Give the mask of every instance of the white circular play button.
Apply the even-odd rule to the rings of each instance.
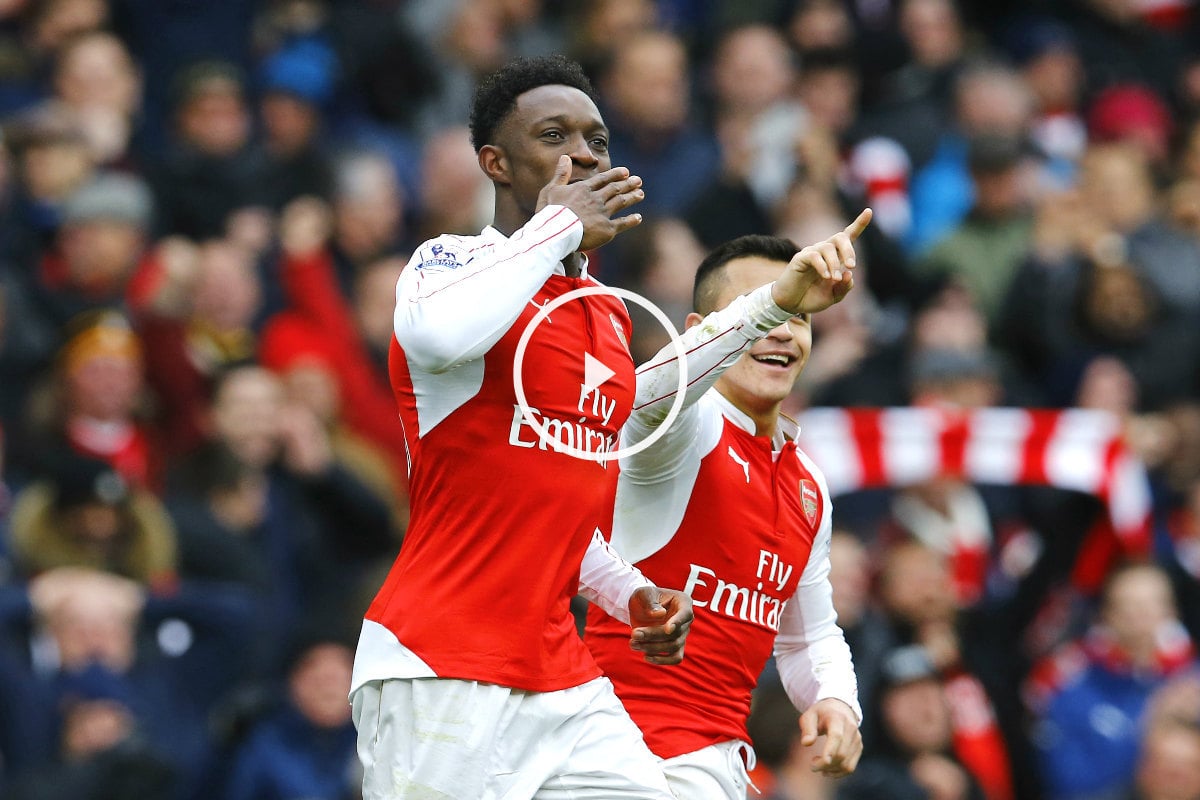
[[[580,459],[603,462],[633,455],[649,447],[663,436],[682,410],[688,378],[687,373],[686,350],[680,337],[664,312],[646,298],[629,290],[617,287],[591,286],[570,291],[543,304],[526,326],[519,340],[514,354],[513,373],[514,388],[519,409],[524,420],[536,433],[544,446]],[[669,335],[678,364],[678,385],[673,402],[665,417],[655,430],[644,439],[626,448],[598,452],[579,448],[561,441],[550,433],[545,424],[539,421],[527,401],[521,373],[526,349],[535,328],[549,317],[550,313],[567,302],[592,295],[611,295],[643,307],[662,325]],[[584,355],[584,392],[593,391],[616,374],[616,372],[585,351]]]

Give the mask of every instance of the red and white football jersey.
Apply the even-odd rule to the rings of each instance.
[[[774,439],[755,435],[755,423],[713,388],[656,445],[622,461],[612,545],[658,585],[680,586],[693,597],[696,619],[689,635],[683,664],[667,668],[648,664],[628,648],[625,632],[602,614],[589,613],[586,642],[655,754],[668,759],[727,740],[749,741],[746,725],[753,689],[773,649],[789,696],[800,710],[827,696],[845,700],[861,718],[852,659],[834,613],[828,576],[831,529],[830,498],[821,472],[782,430]],[[635,422],[625,434],[641,438]]]
[[[523,417],[514,390],[514,361],[521,334],[544,305],[574,289],[599,285],[585,274],[567,278],[560,262],[580,245],[582,225],[569,209],[549,205],[509,238],[489,227],[478,237],[442,236],[420,245],[399,281],[390,370],[410,455],[411,519],[401,553],[367,613],[356,656],[353,685],[389,678],[444,677],[489,682],[532,691],[551,691],[579,685],[601,674],[576,632],[568,603],[580,591],[623,621],[628,639],[628,599],[646,580],[608,547],[601,533],[610,528],[617,476],[615,460],[591,461],[558,450]],[[530,412],[551,440],[598,455],[616,450],[619,431],[638,401],[650,426],[661,401],[677,392],[675,362],[668,356],[636,374],[626,345],[631,323],[623,303],[611,295],[593,295],[564,303],[533,329],[519,370]],[[697,376],[686,397],[693,402],[748,345],[787,316],[770,301],[769,290],[754,293],[687,340],[689,374]]]

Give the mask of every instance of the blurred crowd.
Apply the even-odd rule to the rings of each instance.
[[[867,754],[855,776],[836,783],[810,775],[791,707],[768,669],[751,718],[761,763],[753,778],[768,798],[1195,800],[1200,797],[1200,465],[1200,6],[1190,0],[0,0],[0,790],[8,798],[351,799],[359,781],[346,696],[357,622],[404,537],[407,459],[386,370],[395,282],[413,245],[438,232],[475,233],[491,220],[491,189],[476,165],[465,124],[476,79],[513,56],[563,52],[582,62],[598,89],[616,163],[644,177],[643,224],[593,255],[591,271],[603,281],[643,293],[680,323],[689,309],[693,273],[707,248],[743,233],[775,233],[805,244],[837,232],[865,205],[874,209],[852,295],[814,320],[815,351],[788,408],[923,406],[948,414],[995,406],[1102,411],[1144,472],[1151,508],[1143,538],[1104,549],[1093,534],[1106,498],[1070,489],[1073,476],[979,486],[953,474],[838,496],[833,556],[835,601],[860,673]],[[667,336],[635,308],[635,359],[655,353]],[[1103,467],[1063,453],[1060,473]]]

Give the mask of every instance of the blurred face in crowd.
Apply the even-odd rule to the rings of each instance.
[[[192,95],[183,104],[178,115],[179,130],[183,141],[203,154],[219,158],[233,156],[247,144],[250,134],[250,118],[240,86],[228,79],[216,77],[206,80],[203,86],[194,90]]]
[[[1037,104],[1042,110],[1052,112],[1073,109],[1078,105],[1083,82],[1083,68],[1078,56],[1073,49],[1065,45],[1047,50],[1029,61],[1022,69],[1022,74],[1037,100]]]
[[[64,225],[59,231],[60,250],[66,261],[73,285],[81,289],[99,292],[109,292],[118,290],[137,264],[145,243],[145,235],[139,227],[119,220],[96,219]]]
[[[142,365],[140,358],[132,358],[127,355],[111,353],[100,353],[80,360],[66,375],[68,404],[72,413],[102,421],[127,421],[136,409],[143,386]]]
[[[761,425],[768,421],[772,426],[781,403],[790,393],[808,358],[813,343],[809,315],[796,316],[772,330],[756,342],[720,377],[715,385],[722,395]],[[713,301],[713,309],[724,308],[736,298],[774,281],[786,264],[758,256],[749,256],[728,261],[720,270],[719,282]],[[694,312],[687,317],[687,327],[699,324],[704,317]]]
[[[344,646],[333,643],[324,643],[316,646],[307,652],[292,672],[289,684],[292,701],[305,717],[320,728],[335,728],[348,724],[350,720],[350,705],[345,701],[351,685],[352,653]]]
[[[300,407],[309,409],[323,424],[329,424],[337,418],[340,407],[340,389],[332,365],[321,359],[313,358],[295,360],[281,375],[288,400]]]
[[[305,100],[285,92],[269,92],[262,98],[259,108],[267,144],[272,152],[286,156],[301,152],[313,144],[320,130],[321,117],[317,108]]]
[[[129,737],[133,731],[134,721],[129,709],[116,701],[104,699],[73,702],[64,717],[61,737],[63,756],[68,761],[84,760],[111,749]]]
[[[281,417],[284,404],[284,391],[279,379],[267,370],[256,367],[241,367],[228,374],[218,388],[212,411],[214,433],[245,463],[255,468],[265,468],[274,460],[280,447]]]
[[[951,0],[908,0],[903,5],[900,18],[900,30],[911,48],[916,62],[927,67],[938,67],[950,64],[959,59],[963,49],[963,30],[956,10]]]
[[[849,66],[822,65],[814,68],[802,69],[799,85],[799,97],[814,119],[824,130],[837,133],[847,130],[856,119],[860,83],[857,73]]]
[[[339,166],[334,211],[337,240],[342,249],[354,260],[360,261],[376,257],[395,244],[400,234],[404,208],[402,191],[391,163],[382,156],[365,155],[352,157]]]
[[[55,78],[55,89],[64,102],[75,109],[103,108],[131,116],[140,105],[141,84],[138,72],[129,54],[119,39],[109,33],[93,33],[67,46],[62,53]]]
[[[909,754],[941,752],[950,743],[951,729],[950,712],[943,688],[935,679],[924,679],[885,689],[881,700],[882,722],[894,740]]]
[[[1156,567],[1147,565],[1127,568],[1114,577],[1105,592],[1101,614],[1101,620],[1118,642],[1138,664],[1152,663],[1161,635],[1168,624],[1178,620],[1171,586],[1165,574]]]
[[[889,614],[912,625],[930,622],[943,622],[952,618],[956,610],[956,602],[949,572],[943,556],[928,547],[915,542],[904,542],[891,548],[885,555],[880,583],[880,598]]]
[[[359,329],[369,347],[378,353],[386,353],[394,333],[394,314],[396,302],[396,287],[399,277],[407,262],[400,258],[388,258],[373,263],[361,272],[356,283],[354,309]]]
[[[92,173],[94,164],[87,146],[82,138],[72,140],[48,141],[31,145],[22,153],[19,163],[19,171],[23,182],[31,197],[38,200],[55,201],[64,199],[85,183]]]
[[[759,114],[786,98],[795,76],[787,43],[781,34],[768,26],[754,25],[737,29],[726,36],[719,46],[712,69],[713,81],[720,107],[727,113]]]
[[[1193,724],[1182,722],[1168,721],[1150,727],[1143,744],[1141,760],[1137,773],[1136,784],[1139,799],[1147,800],[1194,800],[1200,796],[1200,729]]]
[[[422,217],[426,229],[445,233],[474,234],[490,220],[494,195],[489,182],[477,165],[468,129],[464,127],[452,127],[440,132],[427,141],[422,164]]]
[[[193,315],[220,330],[238,330],[250,327],[261,304],[261,285],[250,255],[242,248],[227,241],[213,240],[200,247],[196,280],[192,290]]]
[[[870,599],[870,567],[869,556],[865,547],[854,535],[843,531],[834,531],[831,541],[830,557],[831,569],[829,578],[832,585],[832,596],[839,623],[842,627],[852,626],[862,619]]]
[[[669,34],[653,32],[641,34],[618,48],[604,84],[605,94],[624,124],[637,136],[648,140],[655,135],[670,135],[680,129],[686,121],[689,107],[689,90],[687,74],[687,56],[681,41]]]
[[[67,41],[76,35],[101,28],[108,19],[108,4],[103,0],[51,0],[41,4],[32,23],[33,40],[38,48],[44,51],[55,51]]]
[[[113,604],[105,602],[93,602],[89,595],[70,595],[49,610],[46,621],[47,627],[56,644],[62,669],[70,671],[80,670],[94,661],[115,672],[124,672],[132,664],[135,651],[135,614],[131,609],[115,608]]]
[[[1017,136],[1022,135],[1029,124],[1032,112],[1032,97],[1028,88],[1016,73],[1002,68],[986,68],[962,76],[956,88],[956,109],[958,125],[964,134],[968,136],[988,133]]]
[[[837,0],[808,0],[801,4],[789,24],[789,34],[791,39],[802,52],[820,49],[840,49],[852,44],[854,33],[853,23],[846,11],[845,5]]]
[[[1119,232],[1129,232],[1142,224],[1152,212],[1155,194],[1149,170],[1142,156],[1130,146],[1117,144],[1091,146],[1082,158],[1081,185],[1086,205],[1101,222]]]

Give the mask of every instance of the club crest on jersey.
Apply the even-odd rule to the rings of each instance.
[[[817,517],[819,496],[816,486],[811,480],[805,479],[800,479],[799,484],[801,503],[806,518],[810,526],[815,525]]]
[[[433,244],[429,249],[430,256],[422,259],[419,268],[425,270],[437,271],[458,269],[462,264],[454,253],[445,251],[444,245],[439,244]]]
[[[619,340],[627,351],[629,350],[629,344],[625,330],[623,325],[615,314],[610,314],[610,320],[614,328],[616,334]]]

